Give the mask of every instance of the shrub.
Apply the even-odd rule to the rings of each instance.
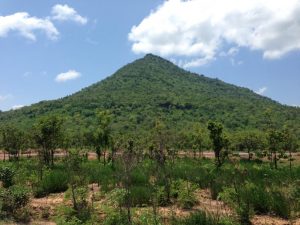
[[[283,218],[287,219],[289,218],[291,214],[290,203],[288,199],[286,198],[285,194],[280,191],[276,190],[272,190],[274,191],[271,191],[271,210],[277,215]]]
[[[241,224],[251,224],[250,219],[253,214],[252,196],[250,195],[252,194],[254,189],[255,189],[255,185],[251,183],[245,182],[247,183],[236,184],[236,186],[234,189],[233,187],[225,188],[223,192],[219,195],[221,199],[232,207],[236,212],[239,218]]]
[[[126,195],[126,190],[121,188],[115,188],[109,193],[107,195],[108,204],[113,207],[115,208],[119,208],[124,204]]]
[[[172,224],[177,225],[201,225],[217,225],[219,224],[217,218],[212,217],[214,216],[209,215],[202,211],[197,211],[197,212],[192,214],[188,217],[183,219],[177,220]]]
[[[162,223],[160,218],[157,214],[156,218],[153,213],[148,210],[146,210],[142,212],[138,217],[134,223],[134,224],[145,225],[162,225]]]
[[[130,225],[130,224],[127,219],[127,215],[123,212],[121,210],[121,213],[117,212],[113,211],[115,212],[111,212],[107,214],[103,223],[105,225]]]
[[[13,185],[13,180],[14,174],[15,174],[13,169],[9,167],[5,167],[5,166],[0,168],[0,179],[2,182],[4,188],[7,188]]]
[[[122,209],[122,207],[125,202],[126,194],[126,189],[116,188],[107,194],[107,203],[109,207],[109,209],[106,213],[106,215],[105,219],[103,223],[105,225],[129,225],[128,219],[126,214]]]
[[[43,197],[51,193],[57,193],[66,191],[68,188],[68,174],[65,172],[57,170],[53,170],[45,174],[44,178],[37,183],[33,188],[34,194],[35,197],[40,198],[38,197]]]
[[[165,187],[166,186],[161,186],[157,188],[157,201],[159,206],[166,206],[170,203],[168,199],[167,198]]]
[[[3,207],[5,210],[13,213],[15,210],[23,207],[26,206],[29,201],[29,190],[21,186],[20,186],[14,185],[16,186],[12,186],[7,190],[1,193],[4,195],[0,196],[3,198]]]
[[[177,197],[178,204],[181,208],[186,209],[191,209],[196,203],[197,202],[196,199],[194,192],[196,191],[197,187],[196,185],[188,181],[186,181],[181,179],[179,180],[178,180],[172,184],[172,196]]]
[[[29,208],[26,207],[18,209],[14,212],[13,217],[17,222],[24,223],[29,223],[31,219],[31,214]]]
[[[14,217],[17,221],[22,222],[28,222],[30,219],[30,215],[29,211],[26,207],[29,201],[29,192],[26,188],[19,186],[16,185],[12,186],[7,189],[3,189],[0,191],[1,209],[1,213],[6,217],[10,217],[10,216]]]
[[[143,206],[149,204],[151,199],[152,191],[149,187],[143,186],[132,186],[130,190],[130,196],[132,203],[133,206]]]

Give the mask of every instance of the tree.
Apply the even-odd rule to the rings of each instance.
[[[26,147],[25,142],[24,133],[20,130],[17,128],[13,126],[7,126],[3,128],[1,133],[2,135],[2,144],[1,144],[5,151],[7,151],[9,154],[9,158],[13,157],[13,158],[18,160],[20,151],[21,150]]]
[[[293,133],[291,129],[289,127],[285,126],[282,132],[282,147],[285,152],[289,152],[289,162],[290,172],[292,168],[292,160],[293,160],[292,156],[292,152],[296,151],[297,147],[297,140],[295,135],[293,135]]]
[[[237,135],[237,139],[236,148],[240,151],[247,151],[248,155],[248,160],[250,161],[252,157],[253,153],[263,149],[265,145],[263,137],[259,132],[255,131],[244,131],[246,132],[242,132]]]
[[[127,143],[125,143],[125,148],[121,161],[122,170],[121,175],[121,181],[122,187],[125,191],[125,195],[124,202],[127,212],[127,220],[128,224],[132,224],[131,209],[131,204],[132,204],[130,192],[131,189],[133,184],[132,179],[132,173],[137,164],[137,157],[135,149],[135,144],[133,140],[129,139]]]
[[[203,150],[204,145],[205,141],[204,130],[199,126],[201,125],[196,125],[192,134],[192,147],[194,154],[194,159],[196,155],[196,151],[198,150],[199,156],[200,156]]]
[[[153,158],[156,163],[156,168],[157,174],[156,172],[157,180],[160,182],[164,182],[164,187],[163,191],[164,195],[160,203],[162,205],[166,205],[170,203],[171,190],[171,186],[172,182],[170,172],[167,165],[168,160],[168,156],[167,151],[170,135],[167,133],[165,124],[159,120],[156,120],[153,132],[153,139],[152,154]]]
[[[274,163],[274,166],[276,170],[278,167],[277,165],[278,157],[277,155],[278,151],[282,150],[283,139],[283,135],[282,132],[279,131],[274,129],[270,129],[272,130],[269,130],[268,136],[269,152],[270,150],[271,159]]]
[[[106,164],[106,151],[110,146],[112,142],[111,129],[110,125],[112,117],[109,111],[99,111],[96,113],[97,119],[97,127],[94,134],[92,143],[96,151],[97,157],[99,161],[103,150],[104,155],[103,156],[104,160],[104,164]]]
[[[82,168],[83,159],[80,155],[78,150],[71,150],[65,161],[67,169],[68,169],[69,177],[68,181],[69,183],[69,192],[72,203],[73,209],[75,213],[76,217],[82,221],[87,221],[90,217],[90,213],[91,213],[89,204],[88,203],[88,187],[86,178],[86,174],[84,172]]]
[[[222,163],[223,165],[224,157],[226,156],[226,152],[222,152],[223,148],[228,147],[229,143],[229,141],[227,137],[223,135],[223,125],[220,123],[210,121],[208,124],[208,129],[210,132],[210,138],[212,142],[216,160],[216,164],[217,168],[221,167]]]
[[[34,129],[34,139],[36,143],[36,144],[40,149],[39,153],[42,158],[43,162],[48,166],[49,166],[51,162],[52,167],[54,164],[54,153],[55,149],[56,149],[62,145],[63,137],[62,127],[63,123],[63,119],[59,116],[54,115],[50,115],[42,118],[35,124]]]
[[[282,151],[283,143],[283,134],[276,126],[275,121],[273,117],[273,112],[271,109],[267,109],[265,112],[265,123],[267,135],[268,148],[270,153],[270,157],[271,165],[272,166],[274,162],[274,166],[276,170],[277,168],[278,154],[277,156],[278,151]]]

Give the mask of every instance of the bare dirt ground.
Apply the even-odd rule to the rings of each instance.
[[[191,151],[183,151],[183,150],[178,152],[178,156],[181,157],[194,157],[194,156],[198,158],[202,157],[207,158],[214,158],[214,152],[212,151],[205,151],[199,154],[198,152],[194,155],[195,154]],[[35,150],[29,150],[19,156],[22,158],[26,158],[37,157],[38,155],[37,151]],[[60,158],[60,157],[64,157],[67,155],[66,151],[62,150],[57,150],[55,154],[55,157]],[[7,153],[5,155],[3,150],[0,150],[0,161],[6,160],[10,159]],[[244,159],[248,159],[248,153],[244,152],[237,152],[234,154],[239,155],[240,158]],[[91,160],[96,160],[97,156],[95,152],[88,152],[88,159]],[[293,156],[294,160],[300,162],[300,152],[295,152],[297,153],[292,153],[292,158]],[[120,154],[122,153],[118,153],[116,154]]]

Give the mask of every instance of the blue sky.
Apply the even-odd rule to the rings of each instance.
[[[216,77],[230,83],[249,88],[261,94],[288,105],[300,105],[300,41],[297,35],[300,31],[300,15],[295,9],[300,9],[300,3],[296,0],[282,6],[280,1],[273,1],[274,8],[268,6],[269,0],[246,0],[246,7],[237,5],[240,8],[229,7],[234,0],[219,1],[195,0],[188,2],[177,0],[164,1],[160,0],[121,0],[100,1],[98,0],[80,1],[1,0],[0,5],[0,110],[7,110],[43,100],[60,98],[73,93],[112,74],[122,66],[150,52],[160,55],[191,71],[211,77]],[[214,9],[217,1],[226,3],[228,7],[220,6]],[[275,14],[278,8],[286,12],[279,15]],[[200,9],[207,13],[199,14]]]

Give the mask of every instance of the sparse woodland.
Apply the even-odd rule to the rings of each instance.
[[[65,124],[65,119],[57,114],[39,118],[30,129],[21,129],[12,125],[1,126],[1,138],[2,160],[0,168],[1,187],[0,192],[0,216],[6,225],[14,221],[26,223],[39,221],[43,224],[50,221],[60,224],[146,224],[154,225],[163,224],[252,224],[257,216],[271,216],[290,222],[298,220],[300,211],[300,172],[297,137],[292,127],[287,126],[277,128],[269,110],[265,114],[264,130],[229,131],[219,121],[209,121],[205,123],[195,123],[189,130],[175,132],[169,129],[167,124],[161,119],[157,117],[147,135],[136,133],[136,135],[116,132],[112,129],[113,114],[108,111],[95,110],[94,129],[85,129],[86,124],[79,116],[75,117],[77,125],[83,127],[76,132],[71,132]],[[52,196],[60,196],[59,200],[51,202]],[[207,151],[211,151],[214,157],[207,157]],[[38,202],[45,199],[46,205]]]

